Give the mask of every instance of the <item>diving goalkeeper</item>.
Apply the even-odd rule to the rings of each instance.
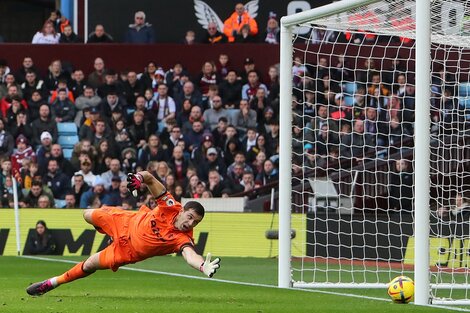
[[[39,296],[63,284],[88,276],[97,270],[108,269],[115,271],[121,266],[141,261],[150,257],[180,252],[188,264],[211,278],[220,266],[220,258],[211,261],[211,256],[209,252],[205,259],[194,251],[193,228],[204,218],[204,207],[196,201],[189,201],[183,208],[153,175],[145,170],[136,174],[128,173],[128,189],[132,194],[145,183],[150,192],[156,199],[157,207],[152,210],[144,205],[137,211],[127,211],[114,207],[104,206],[99,209],[86,209],[83,214],[85,220],[92,225],[100,232],[109,235],[112,239],[112,243],[103,250],[91,256],[86,260],[76,265],[63,274],[31,285],[26,290],[29,295]]]

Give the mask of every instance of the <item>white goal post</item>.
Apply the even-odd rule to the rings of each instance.
[[[457,226],[455,222],[443,221],[440,215],[430,221],[437,207],[447,205],[449,196],[465,192],[466,172],[468,159],[465,153],[458,156],[450,156],[464,135],[452,133],[453,127],[466,129],[469,117],[466,106],[467,96],[462,93],[462,80],[456,79],[452,88],[445,75],[450,67],[458,78],[464,74],[470,82],[466,66],[468,59],[465,49],[470,47],[469,33],[470,5],[467,1],[361,0],[343,0],[318,8],[283,17],[281,23],[280,68],[280,137],[279,250],[278,284],[279,288],[384,288],[389,279],[401,274],[412,275],[416,285],[414,304],[470,304],[470,290],[467,290],[469,270],[465,261],[470,251],[465,250],[470,238],[468,229],[445,235],[434,230]],[[377,223],[385,224],[384,229],[401,228],[402,223],[409,225],[408,250],[405,246],[383,247],[370,247],[363,239],[364,247],[354,246],[356,236],[369,236],[367,226],[378,230],[381,226],[366,218],[366,213],[360,213],[364,234],[354,232],[357,198],[366,204],[365,195],[358,196],[357,184],[367,189],[366,176],[382,177],[391,175],[393,171],[377,172],[377,163],[390,161],[391,150],[387,146],[384,158],[377,142],[368,147],[378,152],[375,156],[363,154],[349,170],[351,178],[346,187],[342,186],[341,175],[326,174],[326,178],[317,176],[318,170],[330,171],[342,166],[340,151],[337,163],[319,164],[316,137],[309,137],[306,132],[322,132],[309,122],[309,107],[316,115],[319,106],[330,108],[336,100],[345,101],[352,111],[351,126],[353,133],[356,121],[354,105],[357,95],[374,100],[368,93],[368,85],[375,83],[379,86],[386,84],[383,77],[397,74],[387,72],[384,67],[395,60],[387,55],[406,49],[404,77],[414,77],[402,87],[413,87],[413,115],[417,117],[413,122],[413,133],[407,135],[414,143],[410,146],[408,158],[413,160],[414,180],[412,201],[413,213],[403,217],[384,209],[384,218]],[[437,260],[444,252],[429,241],[432,236],[450,241],[448,252],[453,249],[452,242],[462,241],[460,252],[451,252],[460,256],[461,266],[455,267],[430,264],[430,254],[435,253]],[[290,238],[291,230],[291,214],[293,210],[303,213],[308,222],[305,232],[305,247],[295,247],[298,252],[294,253]],[[325,205],[325,217],[319,218],[315,203],[319,201],[319,191],[313,190],[319,181],[333,185],[339,190],[332,209],[330,204]],[[331,78],[332,65],[319,65],[320,54],[331,56],[326,61],[334,62],[341,58],[350,58],[352,65],[343,67],[354,74],[355,79]],[[438,116],[447,114],[441,107],[433,108],[430,103],[442,101],[445,97],[455,99],[457,117],[448,122],[427,118],[434,110]],[[361,94],[356,79],[362,70],[363,46],[369,46],[371,56],[380,62],[376,72],[367,68]],[[324,103],[318,102],[319,86],[324,83],[319,73],[321,66],[328,71],[327,80],[333,81],[339,91],[329,91],[324,93]],[[377,260],[370,271],[368,264],[375,262],[366,256],[361,262],[355,250],[389,249],[386,260],[377,251]],[[444,77],[438,91],[432,91],[434,64],[441,66]],[[307,241],[321,231],[313,228],[325,225],[324,237],[327,245],[319,246]],[[390,186],[377,181],[375,196],[380,200],[373,200],[378,207],[389,200],[376,190],[383,188],[389,190]],[[391,111],[394,96],[391,90],[389,95],[380,94],[375,98]],[[381,43],[376,36],[409,38],[412,42],[392,44],[390,40]],[[390,19],[396,16],[406,19],[406,13],[414,19],[414,25],[394,24]],[[448,176],[455,174],[461,182],[433,181],[430,176],[446,177],[446,167]],[[295,178],[293,174],[294,158],[305,161],[314,153],[313,160],[302,163]],[[390,251],[395,248],[415,260],[395,259]],[[350,259],[341,255],[343,238],[350,244]],[[311,33],[305,36],[295,33],[299,26],[311,28]],[[352,230],[349,238],[340,229],[349,223]],[[396,92],[398,101],[404,102],[408,94]],[[400,231],[384,237],[391,242],[396,234],[403,240]],[[354,19],[355,12],[360,12],[367,21]],[[295,140],[300,141],[301,152],[292,148]],[[353,34],[341,43],[338,34]],[[374,48],[380,49],[384,63],[374,53]],[[449,295],[441,296],[439,289],[450,289]],[[344,138],[342,129],[336,129],[337,138]],[[336,37],[327,40],[325,33],[334,32]],[[445,95],[448,87],[458,91],[451,95]],[[370,75],[379,75],[380,82],[372,81]],[[393,81],[388,89],[402,88]],[[316,29],[324,39],[313,38]],[[301,108],[296,111],[292,107],[296,100]],[[319,259],[326,264],[323,268],[316,266]],[[293,128],[300,128],[300,134],[293,135]],[[369,34],[375,37],[374,41],[366,42]],[[368,162],[375,163],[376,167],[366,167]],[[341,221],[334,221],[332,210]],[[403,193],[397,201],[408,198]],[[374,18],[366,14],[374,10]],[[431,196],[431,187],[438,192]],[[301,265],[294,269],[293,261]],[[358,42],[352,39],[358,33]],[[373,108],[380,110],[380,103]],[[414,268],[403,264],[409,262]],[[311,261],[315,266],[305,265]],[[368,274],[375,278],[369,281]],[[317,250],[324,251],[317,256]],[[407,139],[402,133],[401,140]],[[391,129],[390,122],[385,127]],[[400,150],[400,158],[405,154]],[[293,123],[296,118],[301,121]]]

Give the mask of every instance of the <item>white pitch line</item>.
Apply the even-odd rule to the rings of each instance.
[[[213,278],[209,278],[175,273],[152,270],[124,266],[119,268],[124,270],[147,273],[157,274],[175,277],[195,279],[199,280],[212,281],[232,284],[258,287],[271,288],[279,289],[279,287],[272,285],[254,283],[233,281]],[[300,291],[333,295],[364,299],[371,300],[380,301],[391,302],[391,300],[382,298],[366,296],[354,294],[335,292],[322,290],[304,289],[299,289],[287,288],[286,290]],[[80,262],[75,261],[60,259],[49,258],[45,257],[29,256],[19,256],[20,258],[35,259],[35,260],[48,261],[62,263],[76,264]],[[457,307],[453,307],[438,305],[423,305],[431,308],[438,308],[456,311],[465,312],[470,312],[470,309],[466,309]]]

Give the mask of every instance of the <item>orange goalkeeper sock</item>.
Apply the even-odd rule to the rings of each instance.
[[[83,278],[93,273],[94,272],[85,272],[82,267],[83,267],[84,262],[81,262],[77,264],[72,268],[63,274],[54,278],[52,282],[54,286],[55,287],[59,285],[73,281],[78,279]]]

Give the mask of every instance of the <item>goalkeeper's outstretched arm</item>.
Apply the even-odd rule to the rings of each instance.
[[[189,265],[205,274],[206,276],[211,277],[215,274],[218,268],[220,268],[220,258],[217,258],[211,261],[211,255],[212,254],[208,253],[205,260],[202,256],[196,253],[192,247],[187,246],[182,249],[182,255],[186,261]]]
[[[164,194],[166,190],[165,186],[153,176],[150,172],[146,171],[142,171],[135,174],[128,173],[128,180],[132,187],[136,189],[140,188],[140,183],[145,183],[148,189],[153,196],[153,197],[157,198]]]

